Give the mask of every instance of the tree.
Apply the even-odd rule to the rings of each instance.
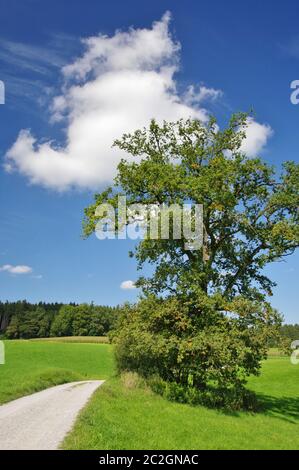
[[[165,123],[161,127],[153,120],[149,130],[137,131],[132,135],[128,134],[114,145],[139,158],[139,162],[120,161],[115,182],[120,191],[109,189],[95,196],[95,202],[85,210],[84,235],[91,235],[98,219],[95,213],[96,207],[104,201],[117,207],[117,196],[126,195],[128,203],[163,204],[183,203],[187,201],[204,206],[204,222],[205,242],[203,250],[194,252],[185,249],[186,239],[174,240],[145,240],[139,244],[135,253],[140,267],[147,261],[155,263],[157,268],[153,277],[147,280],[141,280],[139,284],[156,293],[160,293],[165,290],[172,291],[173,286],[184,288],[184,283],[196,274],[197,282],[203,292],[220,292],[228,299],[240,294],[253,299],[263,299],[275,284],[261,272],[269,262],[277,261],[290,254],[298,247],[299,232],[298,213],[299,166],[292,162],[285,162],[283,174],[278,179],[274,168],[258,158],[248,159],[240,150],[244,137],[247,119],[246,114],[234,115],[228,128],[219,132],[213,118],[206,127],[198,121],[180,121],[176,123]]]
[[[40,305],[38,306],[37,306],[32,316],[33,316],[38,326],[36,334],[36,337],[43,338],[47,337],[49,336],[51,320],[49,315],[46,311],[45,308]]]
[[[38,338],[47,337],[49,333],[50,325],[50,320],[44,308],[38,305],[35,310],[30,310],[24,313],[19,319],[19,324],[18,333],[20,338]]]
[[[20,326],[20,322],[18,317],[17,316],[13,316],[6,330],[6,337],[10,339],[15,339],[19,338],[20,330],[19,332]]]
[[[92,319],[90,325],[90,335],[107,335],[110,330],[114,327],[119,311],[119,307],[99,306],[93,306],[93,312]]]
[[[262,270],[269,263],[281,260],[295,251],[299,242],[298,210],[299,166],[290,161],[284,164],[281,174],[259,158],[247,158],[241,150],[248,121],[247,114],[233,115],[227,128],[220,131],[213,117],[206,125],[194,119],[159,125],[153,120],[148,128],[125,135],[113,145],[135,157],[135,161],[120,160],[114,186],[95,196],[95,202],[85,209],[84,234],[90,236],[101,218],[96,212],[97,205],[108,203],[117,209],[119,196],[126,196],[127,204],[166,205],[190,203],[203,205],[203,244],[200,250],[186,249],[186,239],[183,234],[180,239],[158,237],[152,240],[147,233],[131,255],[136,257],[139,270],[147,263],[153,264],[154,274],[149,278],[140,277],[137,283],[142,289],[144,297],[140,304],[124,310],[115,333],[116,351],[120,367],[138,371],[144,375],[157,374],[169,383],[184,387],[187,395],[199,391],[205,397],[212,390],[230,390],[239,405],[245,395],[244,383],[247,375],[259,373],[261,359],[266,357],[266,339],[275,334],[281,321],[278,313],[271,308],[268,299],[275,284]]]
[[[110,307],[100,306],[96,306],[93,304],[82,304],[76,307],[73,321],[73,325],[72,334],[75,336],[99,336],[106,335],[111,328],[112,323],[116,320],[113,315],[115,310]]]
[[[50,336],[72,336],[73,332],[73,323],[75,312],[76,307],[69,305],[63,305],[60,309],[58,313],[54,318],[51,327]]]
[[[84,304],[80,304],[82,305],[77,306],[74,313],[72,334],[75,336],[87,336],[89,335],[90,323],[92,319],[92,309],[93,311],[92,305]]]

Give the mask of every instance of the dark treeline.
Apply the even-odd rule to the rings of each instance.
[[[38,338],[54,336],[104,336],[111,330],[116,320],[119,307],[99,306],[92,304],[77,304],[45,303],[31,304],[25,300],[16,302],[0,302],[0,335],[10,339],[19,339]]]

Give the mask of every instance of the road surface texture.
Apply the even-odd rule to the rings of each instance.
[[[67,433],[70,431],[79,412],[84,406],[94,392],[105,381],[86,381],[82,382],[74,382],[53,387],[31,395],[27,396],[21,398],[0,406],[0,450],[52,450],[57,449]]]

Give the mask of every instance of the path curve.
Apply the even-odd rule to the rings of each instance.
[[[23,397],[0,406],[0,450],[52,450],[57,449],[66,435],[71,429],[78,414],[98,387],[102,385],[104,381],[79,381],[56,386],[28,396]]]

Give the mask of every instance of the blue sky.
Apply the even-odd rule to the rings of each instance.
[[[113,176],[119,155],[112,153],[109,142],[118,137],[123,126],[135,127],[147,122],[149,117],[165,118],[189,114],[205,118],[207,112],[213,112],[222,124],[233,111],[254,109],[256,127],[252,129],[251,149],[256,150],[268,161],[278,166],[286,159],[298,160],[298,137],[299,107],[290,103],[290,83],[299,77],[299,35],[297,2],[290,0],[283,3],[254,0],[241,6],[240,2],[162,1],[140,2],[134,1],[70,1],[0,0],[0,78],[6,85],[6,104],[0,106],[0,147],[1,159],[0,182],[1,212],[0,247],[0,267],[7,266],[0,273],[0,300],[13,300],[25,298],[31,301],[69,301],[114,304],[136,298],[136,290],[120,289],[121,282],[136,279],[135,261],[127,257],[132,241],[99,241],[94,236],[84,242],[81,238],[81,224],[84,207],[89,203],[95,190],[101,190]],[[272,303],[282,311],[289,322],[298,321],[297,294],[299,257],[297,253],[285,263],[277,263],[266,270],[278,283]],[[16,266],[29,266],[33,271],[20,273]],[[86,139],[85,128],[92,129],[90,139]],[[171,20],[164,15],[166,11],[171,11]],[[82,44],[80,38],[93,38]],[[100,128],[93,127],[95,121],[100,123]],[[171,92],[164,92],[169,85]]]

